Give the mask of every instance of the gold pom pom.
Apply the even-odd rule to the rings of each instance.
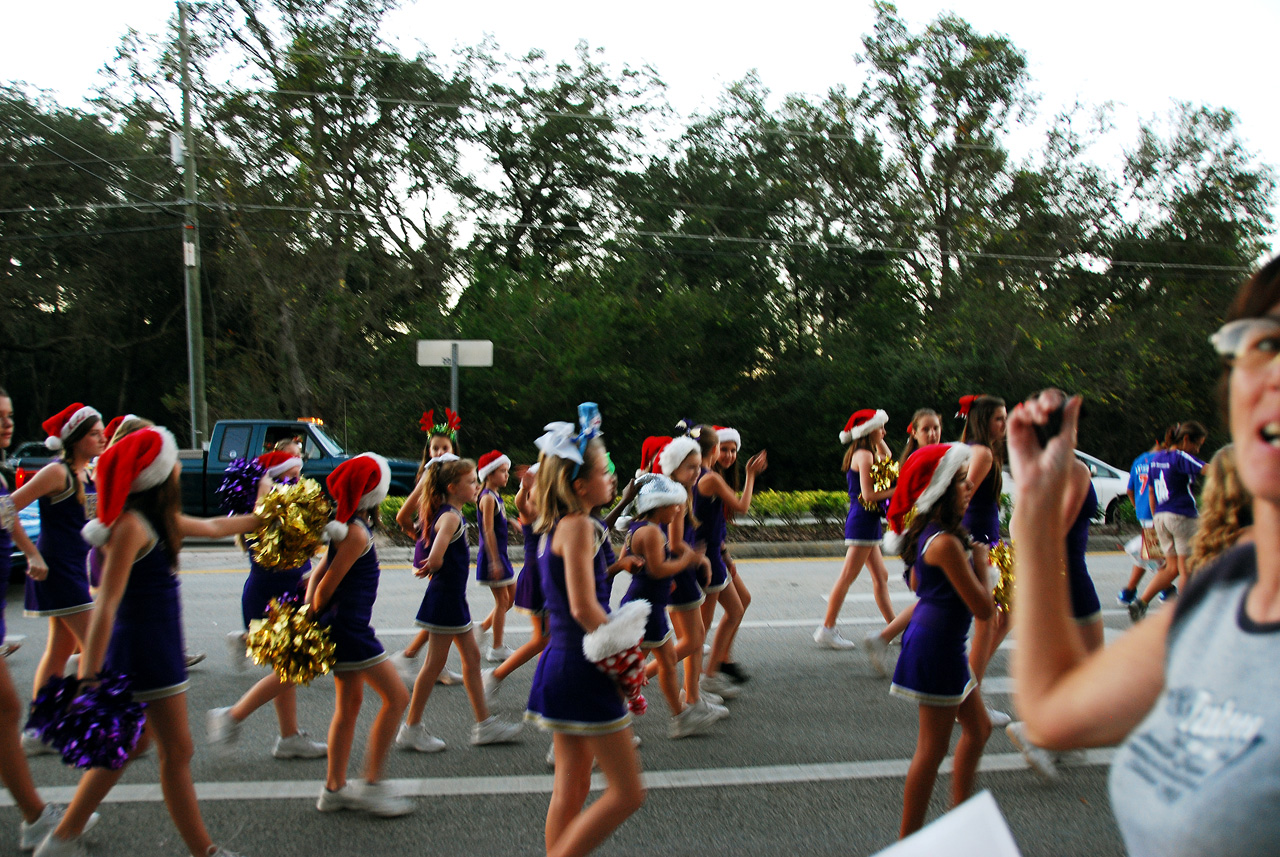
[[[1014,593],[1015,571],[1015,560],[1013,547],[1011,543],[1000,540],[990,551],[990,558],[992,565],[999,571],[999,577],[993,592],[993,596],[998,610],[1008,613],[1012,611]]]
[[[316,624],[305,606],[290,600],[273,599],[269,604],[267,617],[251,621],[246,650],[255,663],[270,666],[282,682],[293,685],[307,685],[317,676],[329,673],[336,658],[336,651],[327,629]]]
[[[254,561],[264,568],[282,570],[300,568],[322,548],[324,529],[332,514],[332,504],[324,494],[318,482],[311,479],[300,479],[296,484],[276,487],[258,502],[253,513],[265,522],[254,532],[252,548]]]
[[[870,475],[873,491],[878,493],[890,489],[896,482],[899,476],[900,464],[897,460],[891,457],[876,459],[871,466]],[[877,502],[868,501],[860,497],[859,501],[867,511],[877,511],[881,505]]]

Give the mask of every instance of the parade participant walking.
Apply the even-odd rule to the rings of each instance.
[[[846,475],[850,507],[845,526],[846,557],[841,572],[830,593],[823,622],[814,633],[814,641],[821,647],[841,650],[856,648],[856,644],[839,633],[836,624],[849,589],[865,565],[871,573],[875,602],[887,624],[895,618],[888,589],[888,572],[881,553],[883,503],[892,495],[892,488],[875,490],[872,471],[874,464],[892,457],[884,438],[888,415],[884,410],[864,409],[852,414],[840,434],[841,441],[847,446],[842,467]]]
[[[135,701],[145,702],[146,728],[130,759],[135,759],[155,740],[161,787],[169,815],[192,857],[232,857],[230,852],[214,845],[203,823],[190,770],[193,746],[188,722],[186,692],[189,684],[185,665],[177,561],[184,537],[220,538],[248,532],[260,524],[253,515],[200,519],[182,515],[177,445],[172,435],[161,426],[132,432],[101,455],[95,474],[99,500],[95,517],[83,527],[86,542],[105,548],[101,587],[78,668],[81,682],[95,682],[104,671],[127,676]],[[123,775],[124,769],[92,768],[81,777],[74,796],[60,822],[36,850],[37,857],[88,854],[82,838],[99,804]]]
[[[421,720],[439,672],[444,668],[450,646],[457,643],[462,659],[464,685],[475,717],[470,743],[476,745],[511,742],[520,731],[520,724],[503,722],[490,714],[484,693],[479,664],[480,655],[466,598],[470,555],[461,506],[475,501],[478,491],[475,462],[446,455],[436,459],[426,470],[423,477],[422,505],[431,547],[427,557],[415,567],[415,576],[430,578],[415,623],[431,632],[426,658],[415,681],[406,719],[395,739],[397,748],[431,753],[443,750],[446,743],[428,732]]]
[[[106,442],[99,411],[77,402],[41,423],[47,435],[45,446],[60,455],[12,493],[14,508],[18,511],[37,501],[41,524],[37,546],[48,567],[48,574],[39,581],[28,576],[25,583],[25,615],[49,617],[46,647],[33,677],[33,698],[50,676],[62,674],[73,651],[84,650],[93,605],[86,570],[87,546],[79,534],[93,510],[96,501],[88,464],[103,452]],[[28,733],[24,733],[23,744],[28,753],[37,754],[52,750]]]
[[[741,444],[741,435],[735,428],[715,426],[720,442],[720,452],[715,469],[725,480],[736,494],[741,488],[740,470],[736,465]],[[730,576],[730,585],[734,588],[742,607],[744,617],[752,602],[752,596],[738,570],[730,551],[729,544],[725,543],[722,547],[722,555]],[[720,665],[720,673],[739,683],[745,683],[750,677],[733,658],[732,641],[729,649]],[[732,522],[734,517],[730,512],[726,511],[727,522]]]
[[[739,496],[713,468],[719,459],[719,438],[713,428],[704,425],[692,428],[691,435],[698,442],[701,458],[699,475],[692,493],[694,516],[697,522],[695,545],[704,545],[711,572],[709,585],[705,587],[706,599],[700,609],[704,632],[711,627],[717,602],[722,606],[724,613],[712,642],[711,650],[705,661],[702,690],[724,698],[733,698],[740,692],[735,684],[720,674],[720,663],[726,660],[744,614],[744,608],[734,587],[723,554],[728,516],[748,513],[750,507],[755,481],[767,467],[767,453],[762,451],[753,456],[746,465],[746,481]]]
[[[994,602],[974,566],[962,519],[973,489],[966,475],[973,449],[962,444],[939,444],[922,448],[904,464],[887,513],[892,532],[885,545],[900,553],[919,601],[904,636],[890,692],[918,703],[919,729],[917,744],[906,778],[900,836],[905,837],[922,827],[939,768],[947,753],[954,724],[959,721],[962,733],[955,752],[952,774],[952,807],[966,801],[972,792],[978,764],[992,728],[978,686],[965,657],[965,641],[972,619],[989,619],[995,611]]]
[[[551,423],[536,443],[540,451],[536,492],[539,515],[535,528],[541,537],[538,558],[548,615],[550,642],[540,658],[531,687],[526,718],[553,733],[556,764],[553,790],[546,817],[544,839],[548,857],[573,857],[591,852],[644,803],[645,794],[627,706],[614,680],[585,658],[583,636],[609,623],[608,607],[598,596],[606,571],[602,550],[597,541],[598,526],[588,513],[612,497],[615,483],[607,468],[605,447],[597,436],[598,412],[589,402],[580,407],[583,427],[576,435],[572,423]],[[597,761],[607,783],[604,792],[586,809],[593,761]]]
[[[514,652],[505,643],[505,619],[514,602],[516,576],[508,554],[508,523],[504,503],[499,492],[508,483],[512,460],[496,449],[480,457],[477,474],[482,487],[477,504],[479,543],[476,565],[476,581],[491,590],[496,605],[480,626],[481,632],[491,632],[491,643],[484,658],[489,662],[500,663]]]
[[[884,679],[890,678],[888,647],[908,626],[917,602],[913,601],[901,611],[879,632],[869,632],[863,639],[863,647],[874,670]],[[899,468],[920,448],[941,442],[941,417],[934,409],[921,408],[914,413],[908,428],[908,439],[899,457]]]
[[[269,702],[274,704],[279,731],[271,753],[277,759],[310,759],[323,757],[327,752],[326,744],[313,739],[297,725],[297,686],[284,682],[274,670],[261,679],[232,706],[212,709],[207,714],[207,739],[211,744],[225,746],[237,740],[243,723],[253,712]],[[258,564],[251,556],[249,574],[242,591],[242,622],[246,633],[251,621],[266,617],[271,600],[296,592],[303,587],[303,579],[311,570],[310,559],[294,569],[269,569]],[[302,468],[301,449],[295,443],[287,448],[266,453],[256,459],[266,469],[258,497],[264,496],[274,485],[291,483],[300,477]],[[243,665],[245,661],[245,636],[232,632],[233,663]]]
[[[1158,438],[1151,449],[1139,455],[1131,465],[1126,491],[1128,497],[1134,508],[1137,521],[1141,529],[1137,544],[1132,549],[1126,546],[1131,555],[1136,554],[1129,579],[1125,587],[1120,590],[1117,599],[1121,606],[1128,607],[1137,598],[1137,588],[1147,569],[1158,570],[1163,563],[1151,557],[1162,557],[1155,533],[1149,494],[1150,483],[1149,474],[1149,464],[1154,454],[1164,449],[1163,441]]]
[[[396,793],[382,781],[385,761],[410,696],[370,624],[381,571],[372,535],[377,511],[390,486],[390,468],[383,457],[368,452],[340,463],[325,481],[335,504],[335,516],[326,529],[331,541],[328,552],[309,577],[306,598],[314,616],[331,616],[330,635],[335,647],[334,679],[335,691],[334,713],[328,732],[326,781],[317,803],[318,811],[358,810],[385,817],[402,816],[415,810],[413,802]],[[363,780],[350,784],[347,773],[365,685],[372,687],[382,701],[373,723],[365,750]]]

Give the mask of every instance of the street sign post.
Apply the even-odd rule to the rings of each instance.
[[[458,370],[459,366],[478,367],[491,367],[493,363],[493,343],[489,340],[417,340],[417,363],[421,366],[448,366],[450,370],[450,381],[451,409],[458,412]]]

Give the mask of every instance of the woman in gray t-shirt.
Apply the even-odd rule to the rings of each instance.
[[[1227,324],[1212,338],[1227,369],[1230,426],[1242,480],[1253,495],[1255,545],[1238,546],[1198,573],[1176,607],[1143,621],[1112,645],[1089,655],[1072,625],[1065,579],[1058,571],[1065,563],[1059,506],[1075,441],[1080,399],[1067,401],[1061,431],[1042,448],[1034,432],[1064,400],[1056,390],[1020,405],[1009,415],[1008,444],[1020,501],[1012,533],[1018,552],[1019,644],[1013,659],[1017,706],[1031,741],[1053,750],[1122,744],[1112,765],[1112,806],[1127,847],[1133,855],[1272,855],[1280,852],[1280,650],[1280,355],[1280,256],[1246,281],[1232,306]]]

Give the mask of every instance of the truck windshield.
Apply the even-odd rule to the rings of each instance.
[[[345,453],[342,446],[325,433],[322,428],[313,424],[309,429],[317,441],[325,450],[328,456],[333,457],[343,456]]]

